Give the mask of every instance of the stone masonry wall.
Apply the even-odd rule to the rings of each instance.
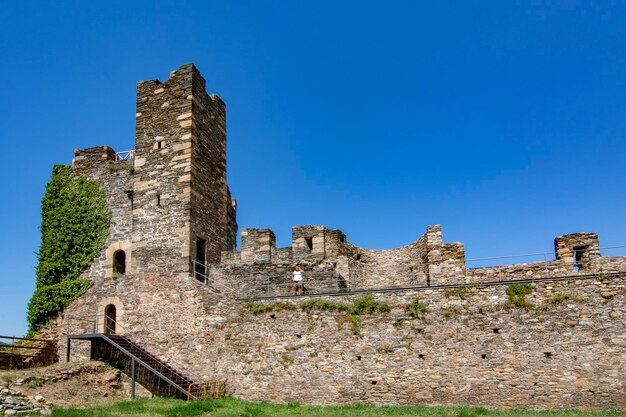
[[[215,94],[207,95],[205,88],[205,81],[196,68],[191,65],[192,87],[192,111],[180,124],[191,122],[192,143],[191,156],[191,171],[188,176],[191,186],[191,229],[192,255],[194,259],[208,261],[212,263],[219,262],[222,250],[235,250],[235,241],[231,238],[237,232],[237,223],[233,222],[235,215],[228,212],[234,210],[226,181],[226,104]],[[197,237],[206,241],[206,254],[197,254]]]
[[[177,277],[165,290],[160,277],[147,275],[144,279],[129,277],[98,282],[84,297],[70,305],[67,314],[78,315],[100,311],[113,297],[119,305],[127,336],[195,380],[221,379],[227,381],[228,393],[243,399],[314,404],[338,404],[356,402],[383,404],[468,404],[492,407],[559,408],[585,407],[609,409],[626,407],[626,334],[625,330],[626,286],[623,278],[552,282],[537,282],[527,299],[534,307],[528,310],[511,306],[504,285],[459,290],[431,289],[391,294],[376,294],[375,299],[390,303],[390,313],[360,316],[360,335],[356,335],[345,312],[281,310],[255,316],[246,309],[246,305],[213,293],[205,286],[191,278]],[[416,298],[427,304],[427,311],[422,318],[411,318],[404,308]],[[350,304],[356,296],[330,297]]]
[[[136,144],[133,223],[133,253],[138,266],[138,272],[147,273],[188,270],[190,251],[191,176],[193,77],[193,68],[184,66],[173,72],[166,82],[155,80],[139,82],[137,86]]]

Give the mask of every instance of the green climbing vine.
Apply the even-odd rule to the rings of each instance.
[[[100,253],[107,237],[111,218],[110,212],[107,208],[105,195],[103,189],[93,182],[81,176],[74,175],[69,166],[55,165],[42,202],[41,245],[38,252],[38,264],[36,270],[36,289],[29,303],[27,317],[31,332],[36,332],[51,319],[63,311],[67,304],[81,295],[93,284],[90,280],[78,279],[80,275]]]

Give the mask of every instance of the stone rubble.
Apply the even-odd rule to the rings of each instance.
[[[41,395],[27,396],[20,391],[11,389],[5,386],[0,386],[0,414],[7,416],[26,414],[50,415],[52,413],[50,406],[45,399]],[[24,379],[17,379],[16,385],[24,384]]]

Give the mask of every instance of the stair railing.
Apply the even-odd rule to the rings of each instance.
[[[91,325],[92,334],[105,334],[105,332],[100,330],[100,326],[98,323],[98,319],[102,317],[107,318],[104,314],[95,314],[78,317],[66,315],[67,321],[67,335],[69,336],[72,321],[85,322],[90,323]],[[145,354],[154,358],[154,355],[144,349],[125,336],[127,334],[127,330],[118,322],[112,318],[108,317],[109,320],[115,323],[116,329],[119,328],[123,331],[122,334],[116,333],[110,334],[114,336],[120,336],[133,347]],[[160,366],[181,377],[187,383],[191,383],[188,378],[166,363],[155,357],[157,359]]]
[[[132,347],[136,349],[145,355],[154,358],[160,366],[168,370],[185,381],[185,383],[190,384],[193,382],[187,378],[187,377],[166,363],[159,359],[154,355],[147,351],[143,348],[135,343],[127,337],[119,335],[107,335],[110,339],[110,336],[118,336],[122,338],[125,342],[129,343]],[[115,341],[114,337],[112,340]]]
[[[208,270],[209,270],[209,266],[200,262],[190,259],[191,267],[190,272],[191,276],[200,281],[204,282],[206,285],[215,290],[220,291],[231,294],[236,297],[237,293],[235,290],[224,283],[222,283],[219,289],[215,279],[209,275]]]
[[[105,334],[100,334],[100,337],[107,341],[111,345],[128,357],[132,360],[131,370],[134,387],[135,370],[135,362],[139,364],[178,391],[183,395],[188,395],[188,391],[172,380],[158,371],[141,359],[127,350]],[[157,362],[162,363],[158,358],[151,354],[150,357],[154,358]],[[191,384],[191,382],[185,377],[183,377],[186,383]],[[131,397],[134,397],[134,388],[133,386]],[[194,397],[190,399],[196,399]]]

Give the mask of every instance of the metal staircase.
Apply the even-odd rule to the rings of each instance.
[[[131,378],[131,398],[135,397],[135,382],[140,384],[151,392],[154,396],[172,397],[184,399],[197,399],[190,391],[190,387],[194,385],[191,380],[126,337],[121,335],[100,333],[68,335],[68,359],[70,351],[71,340],[91,340],[91,359],[102,361],[122,371]]]
[[[127,334],[123,326],[114,319],[115,312],[113,308],[109,315],[99,315],[83,317],[76,317],[66,316],[67,322],[67,361],[70,363],[72,340],[80,340],[91,341],[90,358],[94,360],[100,360],[122,371],[131,378],[131,398],[135,398],[135,382],[139,383],[156,396],[172,397],[190,400],[220,398],[224,396],[225,386],[225,381],[209,381],[198,383],[194,383],[187,377],[131,340],[128,336],[116,334],[116,330]]]

